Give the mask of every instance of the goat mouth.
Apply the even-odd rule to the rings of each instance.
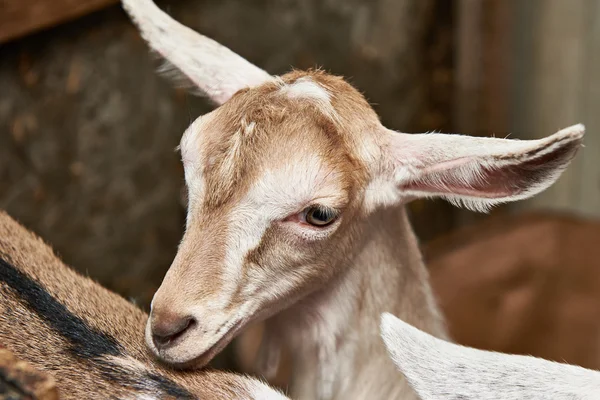
[[[199,369],[206,367],[209,362],[226,347],[245,325],[243,320],[240,320],[235,323],[224,333],[219,334],[219,339],[207,349],[195,357],[183,362],[169,362],[170,366],[176,369],[189,369],[187,368]]]

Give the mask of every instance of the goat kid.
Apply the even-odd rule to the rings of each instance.
[[[147,315],[128,301],[67,267],[54,255],[51,248],[0,210],[0,344],[10,350],[20,359],[28,362],[37,369],[50,373],[57,383],[61,400],[99,399],[146,400],[157,399],[286,399],[283,395],[256,380],[232,374],[214,371],[178,373],[156,364],[143,341]]]
[[[383,313],[381,319],[381,334],[391,357],[398,368],[418,394],[422,400],[444,400],[448,399],[481,400],[587,400],[598,399],[600,395],[600,372],[576,366],[554,362],[530,356],[517,355],[486,351],[454,344],[434,337],[408,324],[389,313]]]
[[[584,131],[583,125],[569,127],[541,140],[525,141],[437,134],[403,134],[386,129],[363,96],[341,78],[319,71],[295,71],[275,78],[214,41],[178,23],[149,0],[121,0],[125,8],[152,49],[167,61],[168,72],[181,74],[193,86],[220,106],[197,120],[184,133],[180,146],[189,196],[186,230],[174,260],[154,298],[146,333],[147,344],[155,355],[177,368],[204,366],[252,321],[268,318],[260,370],[268,377],[276,369],[280,342],[290,349],[294,360],[291,395],[297,399],[416,398],[406,382],[396,379],[397,373],[379,337],[379,315],[388,309],[423,330],[441,338],[447,335],[431,291],[428,276],[403,205],[419,197],[441,197],[480,212],[500,203],[528,198],[550,186],[567,166],[580,146]]]

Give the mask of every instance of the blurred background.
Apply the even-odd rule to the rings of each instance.
[[[432,275],[434,287],[455,341],[480,348],[534,355],[600,369],[600,0],[176,0],[156,2],[178,20],[218,41],[273,74],[317,66],[346,77],[367,96],[387,127],[406,132],[438,131],[525,139],[540,138],[579,121],[587,124],[585,147],[554,187],[531,200],[497,208],[488,216],[467,212],[440,201],[421,201],[410,204],[410,212]],[[156,74],[157,64],[116,0],[5,0],[0,3],[0,207],[52,244],[65,262],[146,308],[172,259],[183,230],[185,215],[182,199],[183,171],[175,147],[189,122],[212,108],[202,99],[187,94]],[[256,334],[238,342],[239,355],[229,348],[215,362],[217,366],[246,371],[252,358]]]

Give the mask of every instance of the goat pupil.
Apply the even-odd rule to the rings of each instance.
[[[336,216],[335,212],[329,209],[321,207],[314,207],[309,210],[307,214],[307,222],[315,226],[326,226],[334,220]]]
[[[313,218],[321,222],[326,222],[328,221],[329,217],[328,213],[323,210],[319,209],[316,209],[312,214]]]

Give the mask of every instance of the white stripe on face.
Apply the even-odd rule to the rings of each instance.
[[[337,174],[326,166],[325,162],[316,155],[296,155],[281,167],[268,169],[256,182],[239,204],[234,207],[228,219],[228,235],[225,256],[225,271],[224,281],[234,284],[223,291],[229,299],[233,294],[239,281],[244,261],[249,252],[258,247],[266,231],[273,222],[283,219],[298,212],[315,200],[333,207],[339,207],[341,190]]]
[[[201,203],[204,197],[205,179],[203,175],[204,171],[204,158],[202,140],[206,126],[210,124],[215,118],[215,113],[212,112],[197,118],[186,130],[183,135],[179,146],[183,163],[186,183],[188,188],[188,200],[190,204],[195,203]]]

